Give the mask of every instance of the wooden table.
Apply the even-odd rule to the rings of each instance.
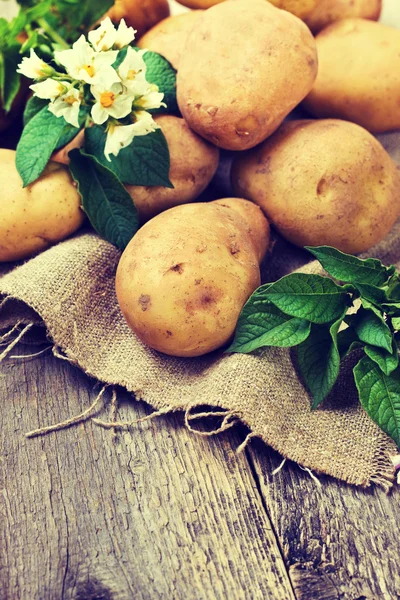
[[[276,476],[271,475],[282,459],[262,443],[254,440],[239,456],[235,450],[247,433],[240,427],[213,438],[201,438],[187,431],[179,414],[139,424],[113,441],[111,433],[90,422],[29,441],[23,434],[31,429],[62,420],[89,407],[100,387],[76,368],[52,356],[50,352],[33,359],[9,358],[0,365],[0,431],[2,451],[0,457],[0,600],[100,600],[161,599],[204,600],[223,599],[334,600],[400,599],[399,551],[400,547],[398,524],[400,493],[396,488],[389,497],[377,489],[363,491],[320,475],[321,486],[297,466],[288,462]],[[151,408],[120,390],[119,419],[130,420],[150,414]],[[14,354],[32,352],[32,346],[21,346]]]

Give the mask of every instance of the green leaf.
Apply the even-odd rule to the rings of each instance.
[[[63,117],[57,118],[46,107],[29,120],[29,121],[24,129],[17,147],[16,158],[16,166],[25,187],[37,179],[45,168],[63,132],[66,123]]]
[[[357,313],[353,322],[353,326],[360,340],[370,345],[382,348],[390,353],[392,350],[392,334],[382,315],[373,305],[369,305],[364,301],[364,307],[361,307]]]
[[[400,317],[393,317],[391,320],[392,325],[394,330],[396,331],[400,331]]]
[[[368,284],[354,284],[356,288],[359,292],[361,297],[366,300],[378,306],[387,301],[387,298],[385,290],[376,286]]]
[[[85,130],[85,151],[96,158],[102,164],[111,170],[123,183],[140,186],[161,186],[174,188],[169,179],[170,161],[169,148],[161,128],[145,136],[136,136],[130,145],[120,151],[117,157],[111,155],[109,161],[105,158],[104,151],[106,139],[106,132],[101,126],[94,126]]]
[[[309,336],[303,343],[298,346],[297,351],[298,366],[307,386],[313,397],[313,401],[312,408],[315,409],[326,397],[332,389],[338,377],[340,368],[340,357],[338,349],[337,336],[340,325],[344,314],[332,325],[313,325]]]
[[[383,303],[382,304],[381,309],[387,314],[391,316],[396,316],[400,315],[400,303],[392,302],[390,303],[389,302]]]
[[[387,297],[389,301],[397,302],[400,301],[400,283],[399,276],[396,272],[391,278],[389,282],[388,283],[388,288]]]
[[[272,302],[281,310],[288,315],[301,318],[319,324],[335,321],[349,304],[348,286],[339,286],[326,277],[301,273],[294,273],[284,277],[271,285],[265,292],[265,297]]]
[[[385,375],[389,375],[398,367],[399,363],[399,358],[397,350],[397,346],[394,354],[393,351],[390,353],[383,349],[372,346],[366,345],[364,349],[368,357],[372,360],[377,363],[379,367]]]
[[[302,319],[290,317],[286,315],[270,302],[266,300],[257,300],[257,296],[253,296],[248,300],[241,313],[237,325],[234,339],[232,344],[226,352],[237,352],[248,353],[265,346],[290,347],[297,345],[305,340],[308,336],[310,332],[310,323]]]
[[[113,6],[115,0],[87,0],[83,3],[78,1],[78,6],[83,4],[85,8],[82,24],[88,26],[92,25],[97,22],[100,18],[104,16],[107,11]],[[71,3],[65,2],[68,11],[68,4],[71,5]],[[82,23],[77,23],[79,25]]]
[[[0,54],[0,95],[4,109],[7,113],[11,108],[12,104],[19,90],[21,81],[20,75],[16,71],[21,59],[19,52],[20,45],[14,45],[2,50]]]
[[[174,114],[179,113],[179,109],[177,104],[176,91],[176,71],[169,62],[169,61],[159,54],[148,50],[143,57],[147,67],[146,76],[147,81],[158,86],[160,92],[164,93],[164,101],[168,108],[161,108],[150,112],[157,114],[163,113]]]
[[[394,440],[399,447],[400,445],[400,368],[398,368],[389,376],[385,375],[374,361],[367,357],[363,357],[360,361],[354,368],[354,376],[361,404],[374,422]]]
[[[86,154],[80,150],[74,149],[69,153],[70,161],[70,168],[73,178],[77,182],[79,191],[81,195],[83,207],[94,229],[105,239],[123,250],[135,234],[139,227],[138,213],[131,197],[116,176],[108,169],[103,166],[93,157]]]
[[[23,115],[23,123],[25,127],[32,117],[33,117],[45,107],[48,105],[48,100],[41,99],[36,96],[32,96],[28,101],[25,108]]]
[[[164,113],[171,114],[179,114],[179,109],[177,104],[176,91],[176,71],[165,57],[155,52],[147,50],[143,57],[145,63],[147,68],[146,73],[146,79],[149,83],[157,85],[160,92],[164,93],[164,97],[163,101],[167,104],[167,108],[162,107],[159,109],[149,111],[155,114],[160,114]],[[116,70],[126,56],[127,49],[123,48],[119,53],[113,66]],[[139,51],[140,48],[133,46],[134,50]]]
[[[306,247],[318,260],[327,272],[338,280],[350,283],[362,283],[377,286],[383,285],[394,272],[394,267],[386,268],[379,260],[370,258],[363,260],[351,255],[346,254],[332,247],[326,246],[318,247]]]
[[[78,120],[81,126],[77,128],[69,124],[64,121],[64,128],[56,145],[55,150],[61,148],[74,138],[80,131],[84,123],[86,117],[89,111],[89,107],[81,107]],[[39,112],[48,105],[48,100],[43,100],[33,95],[27,102],[23,116],[24,126]],[[59,118],[52,114],[54,120],[58,120]]]
[[[341,358],[342,359],[348,355],[352,351],[365,345],[360,341],[353,327],[348,327],[338,332],[337,339],[338,350]]]

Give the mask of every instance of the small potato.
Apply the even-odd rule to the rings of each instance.
[[[258,148],[238,158],[232,168],[232,180],[235,193],[257,203],[277,230],[289,241],[299,246],[331,245],[342,251],[355,254],[365,251],[383,239],[390,230],[400,214],[400,178],[396,166],[382,146],[369,132],[352,123],[336,120],[294,121],[285,123],[273,136]]]
[[[348,18],[357,17],[378,21],[382,7],[382,0],[319,0],[314,9],[308,15],[305,21],[313,33],[317,33],[330,24],[336,21]]]
[[[185,205],[173,208],[159,215],[143,226],[127,246],[121,258],[116,275],[116,291],[119,304],[127,323],[139,338],[152,348],[170,355],[185,357],[201,356],[226,344],[232,336],[241,310],[250,295],[260,284],[259,262],[266,251],[269,239],[269,226],[260,209],[253,204],[239,199],[225,199],[220,201]]]
[[[66,167],[57,163],[50,162],[39,179],[25,188],[22,187],[22,182],[15,166],[15,151],[0,149],[0,188],[3,192],[0,222],[0,262],[7,262],[27,258],[62,240],[77,230],[82,224],[85,218],[80,206],[80,197],[68,171]]]
[[[126,185],[128,191],[132,197],[138,210],[140,219],[142,223],[159,213],[174,206],[194,201],[204,190],[210,182],[217,170],[219,159],[219,150],[201,138],[190,129],[184,119],[168,115],[164,115],[154,118],[164,133],[169,147],[171,164],[170,173],[170,179],[174,187],[173,189],[159,186],[149,187]]]
[[[311,88],[317,73],[317,57],[314,39],[306,25],[288,12],[279,10],[264,0],[229,0],[206,11],[198,18],[188,38],[184,53],[181,58],[177,79],[177,97],[180,110],[191,128],[205,138],[222,148],[233,150],[244,150],[255,146],[272,134],[291,110],[305,97]]]
[[[114,4],[105,16],[109,16],[111,20],[117,23],[124,18],[128,26],[132,26],[137,32],[136,37],[139,38],[161,20],[166,18],[170,15],[170,10],[168,0],[115,0]]]
[[[169,61],[176,70],[178,70],[181,56],[189,34],[195,23],[203,11],[191,11],[189,12],[172,16],[160,22],[150,30],[138,41],[137,46],[146,49],[159,53]]]
[[[336,22],[321,31],[316,38],[319,63],[318,76],[311,91],[304,102],[304,107],[316,117],[336,117],[355,122],[372,132],[379,133],[400,128],[400,31],[382,24],[367,20],[354,18]]]
[[[309,15],[320,0],[269,0],[269,2],[278,8],[285,10],[292,13],[302,19]],[[225,0],[178,0],[180,4],[193,9],[207,9],[215,5],[220,3]]]

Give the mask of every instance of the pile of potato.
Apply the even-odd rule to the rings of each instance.
[[[123,17],[142,34],[137,45],[163,54],[177,70],[177,96],[181,117],[166,115],[157,118],[170,147],[172,189],[127,186],[137,206],[143,226],[124,251],[117,273],[117,296],[123,313],[131,329],[150,347],[175,356],[197,356],[219,348],[231,339],[240,312],[249,295],[260,285],[260,264],[268,250],[270,225],[294,245],[330,245],[349,253],[363,252],[384,238],[400,215],[400,175],[397,167],[373,134],[400,128],[400,31],[377,22],[382,0],[179,0],[193,10],[170,17],[167,0],[118,0],[110,15],[117,20]],[[4,179],[8,217],[0,222],[0,262],[27,257],[75,231],[84,220],[79,213],[79,197],[63,165],[50,166],[38,181],[22,191],[10,153],[0,157],[7,170]],[[232,198],[192,204],[210,184],[226,151],[234,157],[231,172]],[[40,195],[46,206],[46,194],[54,196],[58,180],[66,189],[65,199],[42,218],[39,204],[31,201]],[[298,105],[307,111],[304,119],[286,119]]]

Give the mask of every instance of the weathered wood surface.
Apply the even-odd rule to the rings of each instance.
[[[33,427],[59,421],[88,407],[100,389],[78,370],[49,355],[23,363],[11,359],[1,365],[0,388],[0,431],[2,452],[0,463],[0,598],[4,600],[113,599],[213,599],[278,598],[290,600],[294,597],[276,539],[244,454],[237,456],[234,449],[241,442],[237,432],[210,440],[194,436],[185,429],[178,415],[144,423],[121,435],[119,443],[113,446],[111,433],[89,423],[28,441],[23,434]],[[125,396],[119,418],[140,418],[150,411],[144,403],[134,403]]]
[[[56,600],[201,599],[353,600],[400,599],[398,514],[400,495],[397,489],[388,497],[380,490],[361,491],[321,476],[322,488],[294,464],[286,465],[278,475],[270,476],[281,458],[256,440],[239,456],[234,452],[246,431],[234,430],[214,438],[202,438],[188,433],[179,414],[149,421],[121,434],[115,446],[110,433],[90,423],[28,441],[23,434],[33,427],[56,422],[87,408],[99,391],[93,381],[67,363],[46,355],[23,362],[11,358],[0,366],[0,431],[2,452],[0,462],[0,600]],[[135,403],[121,391],[120,419],[132,420],[150,413],[145,403]],[[26,353],[32,349],[25,346],[19,351]]]

